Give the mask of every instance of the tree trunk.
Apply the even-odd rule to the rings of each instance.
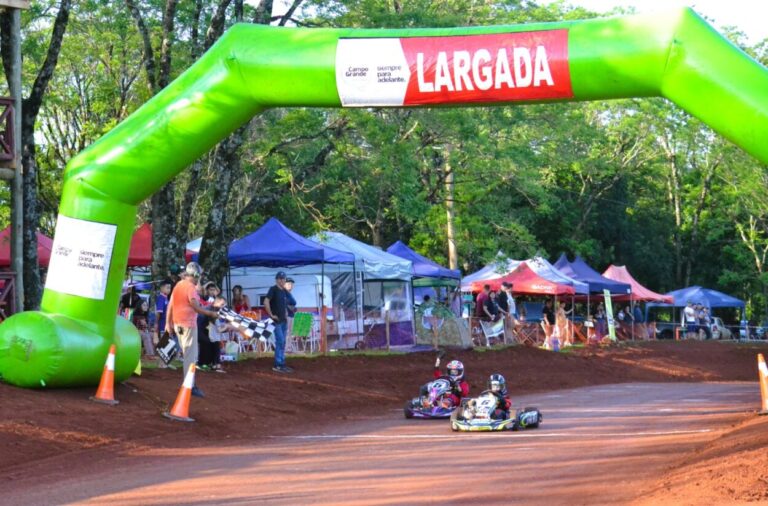
[[[673,232],[673,238],[675,258],[675,283],[678,287],[682,283],[684,259],[682,249],[682,227],[681,176],[677,161],[677,157],[673,150],[671,143],[668,138],[663,138],[662,143],[669,171],[667,178],[667,183],[668,199],[673,208],[675,223],[675,228]]]
[[[174,200],[174,183],[168,183],[151,197],[151,213],[153,247],[152,260],[152,271],[153,279],[160,279],[169,275],[168,270],[172,264],[184,263],[184,243],[178,233],[178,226],[176,216],[176,208]]]
[[[214,153],[212,162],[216,175],[213,192],[211,210],[207,221],[199,256],[201,265],[206,266],[207,278],[219,284],[221,283],[229,268],[227,255],[230,242],[235,238],[231,234],[236,230],[226,226],[226,212],[232,186],[240,174],[240,166],[239,149],[243,144],[248,125],[243,125],[218,145]]]
[[[23,122],[22,133],[23,145],[22,149],[23,185],[23,241],[24,245],[23,249],[24,297],[26,310],[34,310],[39,309],[42,296],[42,287],[38,264],[37,246],[38,246],[36,234],[40,217],[40,212],[37,200],[37,177],[38,169],[35,157],[36,153],[36,146],[34,140],[34,119],[31,126],[27,126],[27,122],[30,118],[24,117]]]
[[[445,185],[446,193],[445,197],[446,217],[446,233],[448,245],[448,260],[450,269],[458,269],[458,258],[455,237],[455,218],[454,199],[455,195],[454,186],[454,173],[447,156],[446,157],[444,166],[445,178]]]
[[[686,261],[685,278],[684,286],[690,286],[690,280],[692,269],[692,265],[698,254],[699,246],[699,235],[701,216],[705,206],[717,168],[722,161],[719,157],[715,162],[708,164],[705,170],[705,175],[699,195],[696,208],[694,212],[691,228],[691,238],[689,248],[689,254]]]

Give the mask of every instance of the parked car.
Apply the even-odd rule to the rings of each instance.
[[[656,339],[675,339],[675,328],[681,328],[679,323],[664,322],[658,321],[655,323]]]
[[[733,338],[731,330],[725,326],[721,318],[717,317],[713,317],[711,325],[712,337],[714,339],[731,339]]]
[[[679,329],[680,338],[684,338],[686,335],[685,327],[679,323],[663,322],[656,322],[656,337],[659,339],[674,339],[676,330]],[[733,339],[732,331],[725,325],[720,317],[712,317],[711,329],[712,339]],[[699,338],[704,340],[705,336],[703,329],[699,332]]]

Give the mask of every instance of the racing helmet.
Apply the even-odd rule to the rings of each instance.
[[[488,384],[488,389],[495,393],[500,393],[502,394],[506,393],[506,382],[504,377],[500,374],[493,374],[489,377]]]
[[[463,363],[457,360],[453,360],[448,363],[446,367],[448,375],[453,381],[459,381],[463,379],[464,373],[464,368]]]

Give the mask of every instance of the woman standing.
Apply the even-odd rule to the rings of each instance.
[[[602,340],[606,333],[606,315],[604,305],[601,301],[597,307],[595,314],[596,332],[596,337],[598,341]]]
[[[243,293],[243,287],[240,285],[235,285],[232,289],[232,303],[233,309],[236,313],[240,314],[245,311],[249,311],[251,307],[250,302],[248,296]]]

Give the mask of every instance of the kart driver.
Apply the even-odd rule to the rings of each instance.
[[[462,398],[469,396],[469,385],[464,378],[464,367],[461,361],[455,360],[450,361],[447,365],[445,374],[441,373],[440,368],[441,358],[438,356],[435,363],[434,374],[435,379],[445,378],[449,380],[452,387],[452,391],[448,396],[453,403],[453,406],[458,406]],[[426,395],[425,391],[420,395]]]
[[[505,420],[509,418],[509,413],[511,406],[511,401],[506,386],[505,378],[500,374],[495,374],[490,375],[488,382],[488,390],[484,393],[489,392],[496,396],[497,400],[497,407],[491,417],[492,418],[498,420]]]

